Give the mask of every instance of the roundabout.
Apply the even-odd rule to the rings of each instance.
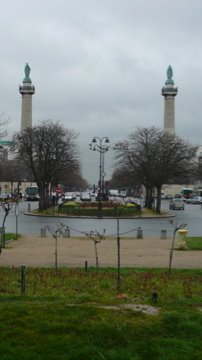
[[[62,217],[46,215],[41,216],[33,214],[35,209],[38,208],[38,202],[33,202],[29,203],[25,201],[21,201],[19,205],[18,229],[20,234],[39,235],[42,228],[47,225],[58,224],[58,222],[62,222],[75,230],[71,230],[71,236],[78,236],[78,232],[96,230],[102,233],[105,228],[107,234],[116,234],[117,226],[117,219],[111,218],[99,218],[83,217],[63,216]],[[137,216],[124,219],[120,218],[120,232],[125,233],[135,228],[140,227],[143,229],[143,237],[160,237],[161,230],[166,230],[168,237],[172,235],[173,229],[169,222],[174,216],[174,221],[181,223],[187,223],[188,236],[201,236],[201,218],[202,212],[199,205],[185,205],[185,211],[170,211],[168,208],[168,201],[164,200],[162,203],[162,215],[157,217],[147,213],[143,213],[141,217]],[[15,233],[16,223],[15,211],[12,209],[6,221],[6,231]],[[136,230],[129,235],[136,236]],[[28,211],[28,207],[30,207],[30,212]]]

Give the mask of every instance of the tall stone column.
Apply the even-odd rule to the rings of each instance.
[[[23,130],[27,128],[32,127],[32,96],[35,92],[35,88],[32,84],[30,77],[31,68],[29,67],[28,63],[27,63],[24,70],[25,74],[25,78],[23,80],[23,84],[19,86],[19,92],[21,93],[22,97],[21,119],[21,130]]]
[[[178,89],[179,88],[175,87],[173,79],[172,80],[173,75],[173,71],[171,66],[169,65],[168,69],[167,70],[167,79],[165,83],[165,85],[162,89],[162,94],[164,97],[165,102],[164,103],[164,131],[168,132],[171,134],[175,134],[175,97],[178,93]]]

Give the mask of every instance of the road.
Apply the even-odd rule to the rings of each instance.
[[[28,209],[28,202],[22,201],[19,206],[19,216],[15,217],[15,209],[12,209],[6,221],[6,232],[16,232],[16,225],[17,223],[18,233],[25,234],[40,234],[42,228],[46,225],[59,224],[57,223],[62,222],[66,225],[70,226],[71,236],[78,236],[83,234],[81,232],[95,230],[102,233],[104,228],[106,230],[106,234],[111,235],[117,235],[117,219],[75,219],[65,218],[61,219],[55,218],[48,218],[23,215]],[[156,218],[154,219],[122,219],[119,223],[120,235],[125,234],[125,236],[137,236],[137,227],[141,227],[144,237],[156,237],[160,236],[162,230],[166,230],[168,236],[172,236],[174,227],[170,223],[170,219],[168,218],[161,219]],[[189,205],[185,204],[185,211],[168,211],[172,214],[176,215],[173,219],[174,223],[177,224],[185,223],[187,224],[186,228],[189,236],[202,236],[202,227],[201,223],[202,215],[202,210],[200,205]],[[162,200],[162,210],[168,210],[169,204],[169,200]],[[37,207],[37,202],[30,202],[31,210]],[[2,221],[3,213],[1,209],[0,214],[0,221]]]

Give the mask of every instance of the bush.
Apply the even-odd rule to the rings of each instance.
[[[75,216],[96,216],[98,215],[99,207],[99,203],[97,202],[85,202],[81,203],[77,202],[68,202],[58,207],[58,213],[63,214]],[[134,204],[129,203],[124,205],[113,202],[102,202],[102,215],[105,216],[115,217],[120,216],[131,216],[140,215],[141,213],[141,207],[137,204],[132,203]]]

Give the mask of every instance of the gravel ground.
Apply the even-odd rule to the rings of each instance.
[[[43,237],[37,236],[25,235],[16,240],[10,241],[0,255],[0,266],[19,266],[23,264],[27,266],[54,266],[55,262],[55,252],[56,246],[55,241],[51,236]],[[136,267],[162,267],[167,268],[169,263],[169,258],[172,239],[147,238],[137,239],[121,238],[121,266]],[[87,260],[89,266],[95,266],[95,249],[93,240],[85,238],[71,238],[59,237],[57,241],[57,254],[58,266],[83,267]],[[175,250],[173,256],[173,268],[184,268],[188,269],[195,268],[202,268],[202,251]],[[116,239],[104,239],[97,245],[99,264],[102,267],[110,266],[115,267],[117,263],[117,243]]]

